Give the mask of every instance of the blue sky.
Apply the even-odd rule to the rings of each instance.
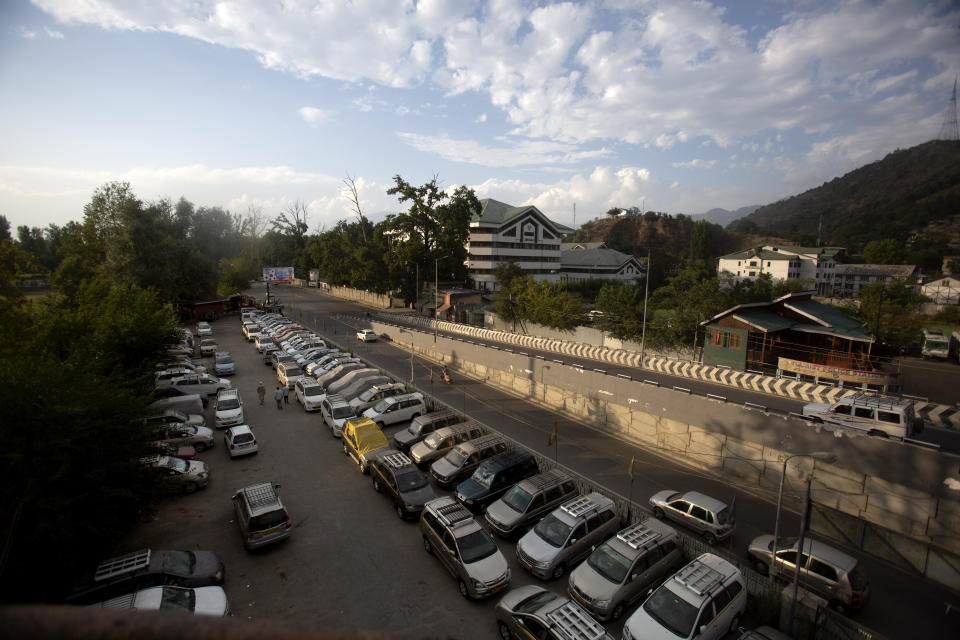
[[[331,227],[353,211],[342,190],[345,175],[356,179],[365,215],[376,221],[401,208],[386,192],[396,174],[417,185],[436,177],[445,188],[467,184],[480,197],[536,206],[558,222],[577,226],[617,205],[686,214],[771,202],[809,189],[899,148],[914,146],[938,136],[960,64],[960,7],[950,0],[739,2],[608,0],[558,2],[409,0],[297,1],[5,0],[0,6],[0,210],[15,225],[43,226],[78,220],[95,187],[111,180],[126,180],[144,200],[186,198],[198,206],[221,206],[241,215],[257,209],[271,219],[296,199],[308,204],[311,232]]]

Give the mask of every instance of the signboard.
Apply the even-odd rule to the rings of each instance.
[[[900,374],[895,373],[887,373],[879,371],[872,371],[858,370],[827,366],[780,357],[778,365],[779,369],[818,378],[838,380],[860,384],[879,385],[887,386],[895,383]]]
[[[309,272],[309,280],[314,283],[316,283],[319,279],[319,270],[317,269],[311,269]]]
[[[264,267],[262,270],[262,279],[266,282],[292,282],[294,278],[294,267]]]

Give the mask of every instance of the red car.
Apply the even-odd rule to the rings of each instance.
[[[159,454],[180,458],[186,460],[192,460],[196,459],[196,451],[194,447],[189,445],[175,445],[171,443],[156,441],[148,443],[149,447],[156,449]]]

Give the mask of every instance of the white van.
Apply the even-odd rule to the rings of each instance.
[[[832,404],[810,403],[803,407],[802,414],[818,422],[830,423],[864,431],[872,434],[902,438],[910,437],[923,430],[923,420],[915,414],[913,401],[908,400],[861,395],[852,395],[840,399]]]

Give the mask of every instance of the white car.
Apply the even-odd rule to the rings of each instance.
[[[320,410],[322,402],[326,395],[322,386],[313,379],[307,376],[298,378],[294,386],[295,397],[307,412]]]
[[[365,329],[357,332],[357,337],[359,341],[366,342],[377,341],[377,335],[373,330],[369,329]]]
[[[194,374],[174,378],[169,381],[169,386],[173,386],[187,394],[212,395],[217,393],[222,389],[232,388],[232,383],[227,379],[215,377],[209,374]]]
[[[216,428],[223,428],[244,423],[243,404],[238,389],[223,389],[217,395],[215,411],[215,424]]]
[[[248,425],[242,424],[227,429],[224,433],[224,444],[231,458],[258,453],[258,442],[252,431]]]
[[[212,326],[208,323],[202,321],[197,323],[197,336],[208,336],[213,334]]]
[[[99,606],[107,608],[146,610],[175,610],[186,611],[199,615],[226,616],[229,612],[229,606],[226,594],[221,586],[211,586],[188,588],[167,585],[148,588],[102,602]]]

